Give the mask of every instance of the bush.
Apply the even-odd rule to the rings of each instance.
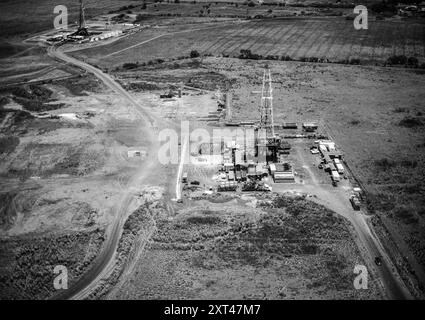
[[[392,65],[403,65],[407,64],[408,58],[406,56],[402,55],[395,55],[388,58],[386,63]]]
[[[360,63],[360,59],[355,58],[351,58],[353,59],[350,59],[349,64],[354,65],[359,65]]]
[[[124,63],[123,66],[124,69],[128,70],[137,68],[139,66],[138,63]]]
[[[241,49],[240,51],[240,55],[237,57],[240,59],[247,59],[258,60],[262,59],[262,56],[257,54],[253,54],[250,49]]]
[[[413,67],[417,67],[419,63],[418,59],[414,57],[409,57],[407,61],[407,63],[408,65]]]
[[[408,109],[403,107],[399,107],[395,109],[394,108],[393,112],[398,113],[403,113],[408,112]]]
[[[380,3],[375,3],[370,6],[370,8],[373,12],[378,13],[384,13],[387,15],[393,15],[397,13],[396,3],[390,3],[390,1],[383,1]]]
[[[192,58],[196,58],[200,56],[200,53],[196,50],[192,50],[190,53],[190,57]]]
[[[412,213],[412,208],[401,205],[398,205],[393,211],[394,215],[405,223],[408,224],[416,223],[418,222],[418,218]]]
[[[385,171],[386,170],[390,168],[394,167],[398,164],[394,161],[390,160],[386,158],[381,158],[383,159],[375,160],[374,162],[375,166],[379,167],[380,169]]]
[[[399,126],[401,126],[409,128],[415,128],[413,127],[423,126],[423,122],[418,118],[408,117],[406,117],[399,122]]]
[[[293,60],[290,56],[286,55],[284,56],[283,54],[280,58],[281,61],[292,61]]]
[[[137,14],[136,18],[134,22],[137,23],[141,22],[143,19],[144,18],[142,14]]]

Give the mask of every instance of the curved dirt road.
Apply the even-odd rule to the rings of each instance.
[[[302,162],[302,167],[306,170],[313,184],[300,186],[297,191],[305,192],[309,194],[317,196],[317,198],[310,198],[314,201],[325,206],[348,220],[354,228],[356,234],[358,238],[358,242],[366,252],[369,265],[373,265],[389,299],[400,300],[413,299],[397,272],[395,267],[386,253],[379,240],[370,228],[367,222],[367,217],[360,211],[354,211],[348,199],[350,195],[340,185],[337,189],[327,184],[321,184],[311,168],[305,160],[301,151],[297,148],[296,150],[298,157]],[[376,266],[373,259],[378,256],[382,256],[382,266]]]
[[[100,254],[95,260],[90,270],[86,273],[75,283],[67,290],[53,297],[53,299],[83,299],[95,288],[97,284],[102,278],[106,278],[113,269],[114,265],[114,258],[121,234],[123,226],[129,214],[128,210],[133,198],[134,193],[146,178],[155,173],[154,167],[158,165],[157,153],[158,147],[158,140],[154,132],[160,123],[165,125],[166,121],[160,119],[151,114],[149,110],[140,105],[134,98],[107,74],[92,66],[69,56],[55,47],[48,47],[48,55],[79,67],[93,74],[99,79],[103,81],[105,85],[123,97],[133,105],[135,113],[146,129],[146,138],[150,146],[148,151],[148,155],[140,169],[132,178],[127,189],[121,199],[119,206],[112,208],[115,220],[113,224],[109,226],[106,232],[106,239]]]

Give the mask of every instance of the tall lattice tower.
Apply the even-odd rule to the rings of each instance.
[[[86,26],[85,15],[85,10],[83,0],[79,0],[80,7],[79,10],[79,26],[77,31],[72,34],[75,36],[81,36],[86,37],[90,35]]]
[[[84,9],[85,11],[83,0],[79,0],[80,4],[79,17],[79,30],[84,29],[86,28],[85,17]]]
[[[272,82],[270,69],[266,68],[264,71],[263,78],[262,91],[260,111],[260,128],[266,129],[267,138],[275,137],[274,129],[273,110]]]

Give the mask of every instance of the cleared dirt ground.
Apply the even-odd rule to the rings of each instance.
[[[93,261],[99,254],[109,226],[114,218],[110,210],[115,206],[133,173],[142,164],[143,158],[128,159],[127,151],[133,148],[143,150],[145,143],[139,124],[128,111],[129,104],[118,96],[108,91],[94,77],[87,76],[56,81],[46,84],[16,86],[2,88],[1,94],[3,102],[0,111],[0,204],[1,239],[0,247],[2,278],[1,298],[49,298],[55,291],[53,287],[53,267],[60,264],[69,268],[69,286],[88,271]]]

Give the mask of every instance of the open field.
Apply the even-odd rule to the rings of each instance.
[[[239,56],[241,49],[249,49],[253,53],[265,56],[276,55],[280,58],[287,56],[293,59],[309,58],[313,57],[337,62],[349,59],[360,59],[360,63],[383,63],[392,55],[405,55],[409,57],[416,57],[421,63],[425,59],[425,24],[417,22],[385,21],[369,21],[369,30],[355,30],[352,21],[342,18],[328,17],[326,18],[284,18],[271,20],[237,23],[225,23],[214,26],[204,26],[196,28],[196,32],[185,32],[181,28],[177,34],[175,30],[146,30],[118,41],[107,47],[99,47],[76,52],[74,54],[104,68],[110,69],[121,65],[126,62],[145,62],[159,58],[166,59],[189,55],[191,50],[196,50],[202,54]],[[146,43],[139,44],[151,38],[161,36]]]

